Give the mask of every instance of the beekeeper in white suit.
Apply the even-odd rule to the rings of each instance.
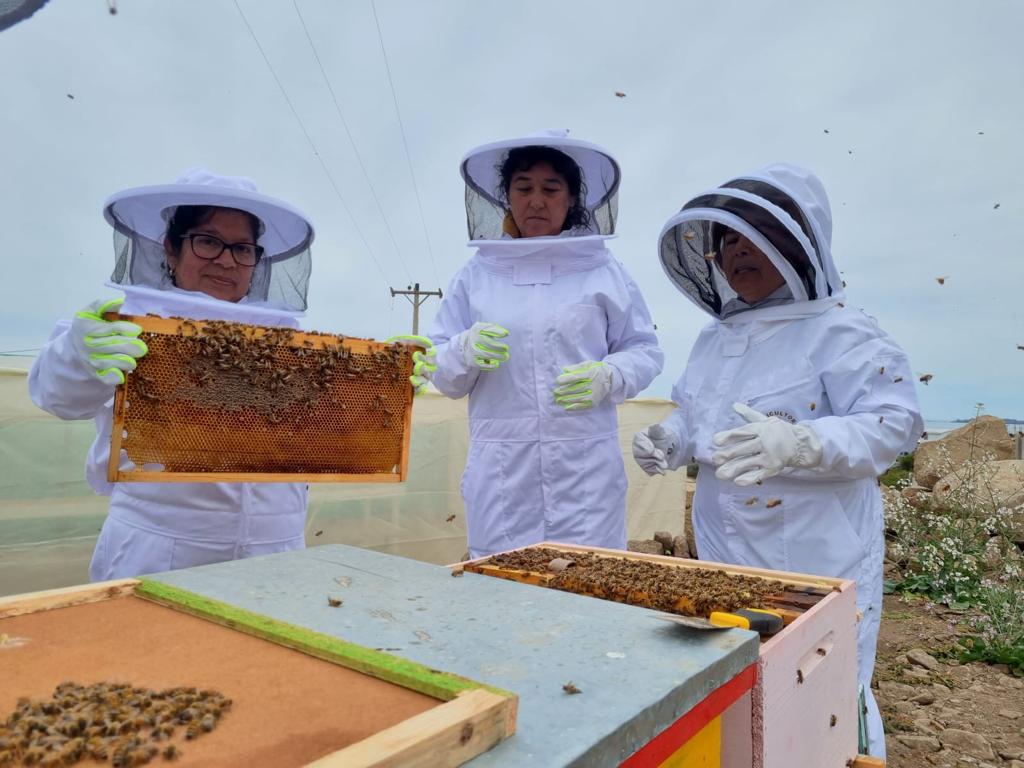
[[[469,551],[475,557],[547,540],[624,549],[626,477],[618,443],[616,405],[646,388],[664,364],[647,307],[634,282],[606,247],[614,232],[620,171],[614,159],[601,147],[568,137],[568,131],[552,131],[478,147],[462,160],[470,244],[478,249],[451,282],[430,333],[436,347],[435,386],[450,398],[469,396],[470,448],[461,488],[466,507]]]
[[[867,694],[869,751],[884,757],[882,722],[869,689],[882,606],[883,510],[877,479],[901,452],[913,450],[924,428],[905,352],[868,315],[844,304],[843,284],[830,251],[832,220],[825,189],[814,175],[793,165],[775,165],[732,180],[688,202],[667,224],[660,237],[660,257],[666,273],[683,294],[714,319],[701,333],[672,395],[679,408],[668,419],[635,435],[634,458],[650,474],[678,469],[694,459],[701,465],[693,508],[694,531],[700,559],[855,579],[858,606],[863,616],[858,627],[859,678]]]
[[[114,388],[148,351],[136,324],[103,320],[104,313],[118,308],[123,300],[96,301],[58,325],[33,366],[29,379],[30,396],[38,406],[63,419],[94,419],[98,431],[87,458],[86,475],[95,492],[111,496],[110,509],[99,536],[90,568],[91,580],[127,577],[304,547],[307,494],[306,484],[152,483],[108,483],[107,476]],[[122,312],[295,327],[306,306],[313,227],[306,216],[290,205],[259,193],[250,179],[217,175],[198,167],[185,172],[174,184],[126,189],[106,201],[103,214],[114,230],[116,264],[109,287],[124,291]]]

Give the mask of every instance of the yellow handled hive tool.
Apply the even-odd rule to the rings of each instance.
[[[665,614],[658,615],[657,618],[699,630],[716,630],[737,627],[757,632],[764,636],[770,636],[780,631],[783,627],[783,620],[781,615],[773,611],[762,609],[747,608],[728,612],[712,612],[708,618]]]

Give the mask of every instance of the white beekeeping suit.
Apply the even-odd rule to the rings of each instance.
[[[901,452],[914,450],[923,428],[910,367],[903,351],[867,314],[844,305],[843,285],[830,250],[832,224],[829,203],[818,178],[792,165],[775,165],[731,181],[690,201],[662,230],[659,253],[665,271],[682,293],[716,320],[702,330],[672,395],[679,408],[665,421],[638,434],[633,449],[648,472],[678,468],[694,458],[700,466],[693,508],[694,531],[700,559],[853,579],[857,586],[857,605],[862,614],[858,635],[859,677],[867,693],[870,753],[884,757],[882,722],[869,688],[882,608],[883,510],[877,479]],[[728,285],[717,258],[725,226],[739,233],[766,254],[786,283],[762,302],[747,306]],[[735,472],[724,458],[729,450],[743,453],[744,439],[757,435],[756,456],[735,460],[747,465]]]
[[[483,146],[470,152],[460,166],[466,187],[470,245],[478,249],[451,282],[429,335],[436,344],[438,369],[432,379],[440,391],[453,399],[469,395],[470,449],[460,488],[466,505],[470,555],[475,557],[547,540],[620,548],[625,548],[625,499],[627,483],[617,437],[616,405],[644,389],[661,370],[663,359],[647,307],[635,283],[605,245],[613,235],[620,170],[611,155],[596,145],[568,138],[566,131],[544,133]],[[506,206],[498,169],[512,148],[551,147],[567,155],[581,171],[586,191],[579,199],[589,212],[589,226],[566,229],[557,237],[508,237]],[[507,333],[508,359],[491,371],[471,365],[473,335],[480,323],[494,323]],[[557,401],[554,390],[572,367],[600,371],[584,385],[592,407],[569,408]]]
[[[121,312],[295,327],[306,306],[313,228],[307,217],[292,206],[260,193],[248,178],[215,175],[198,167],[185,172],[175,184],[135,188],[117,193],[105,202],[104,215],[115,231],[115,268],[109,287],[123,291],[126,296]],[[111,496],[109,515],[105,521],[89,568],[92,581],[127,577],[303,547],[307,499],[306,484],[180,483],[111,483],[107,481],[114,383],[82,360],[70,321],[59,322],[29,373],[30,396],[39,407],[63,419],[94,419],[97,433],[86,460],[86,478],[97,493]],[[258,242],[266,252],[254,269],[248,294],[236,303],[175,287],[165,263],[164,233],[178,205],[229,207],[253,214],[261,222]],[[124,454],[121,467],[132,466]]]

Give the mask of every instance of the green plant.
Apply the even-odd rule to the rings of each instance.
[[[912,482],[912,475],[914,467],[914,453],[900,455],[897,460],[884,474],[878,478],[881,483],[890,487],[904,487]]]
[[[979,593],[981,613],[967,620],[972,633],[960,639],[961,648],[959,656],[964,661],[982,661],[1008,665],[1018,676],[1024,676],[1024,578],[1018,577],[993,582],[987,581],[981,585]]]
[[[1000,507],[991,484],[994,457],[982,455],[972,432],[970,454],[964,462],[955,467],[947,452],[940,460],[945,473],[951,478],[941,503],[930,500],[915,507],[899,493],[889,494],[886,500],[886,523],[892,534],[890,552],[901,565],[904,578],[892,586],[899,591],[922,594],[957,609],[980,603],[983,578],[995,567],[1002,570],[996,576],[1013,579],[1021,574],[1020,558],[1008,534],[1008,523],[1015,510]]]

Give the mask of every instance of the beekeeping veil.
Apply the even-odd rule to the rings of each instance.
[[[607,151],[595,144],[570,138],[566,129],[537,132],[523,137],[487,144],[471,150],[462,160],[460,170],[466,185],[466,207],[468,232],[471,241],[488,241],[501,239],[508,206],[502,185],[500,169],[512,149],[526,147],[545,147],[557,150],[568,156],[580,169],[582,181],[581,198],[590,215],[590,223],[586,228],[578,227],[568,233],[573,236],[614,235],[617,214],[617,199],[621,173],[617,162]],[[529,238],[533,240],[542,240],[551,238]]]
[[[182,173],[174,184],[131,188],[115,194],[104,203],[104,217],[114,227],[115,265],[110,283],[131,295],[130,287],[135,286],[150,294],[153,290],[176,291],[165,262],[164,240],[169,221],[179,206],[188,205],[232,208],[252,213],[260,222],[257,241],[264,249],[264,254],[254,269],[249,292],[242,302],[251,307],[264,306],[294,315],[305,311],[311,266],[310,246],[314,236],[312,224],[302,212],[286,203],[258,192],[254,183],[248,178],[216,175],[203,168],[191,168]]]
[[[731,180],[690,200],[665,226],[660,237],[659,248],[662,265],[669,278],[697,306],[717,318],[721,318],[723,308],[738,296],[730,287],[720,267],[721,240],[727,227],[745,236],[768,257],[784,278],[793,303],[843,299],[843,286],[830,249],[832,223],[829,202],[822,183],[807,170],[790,164],[776,164]]]

